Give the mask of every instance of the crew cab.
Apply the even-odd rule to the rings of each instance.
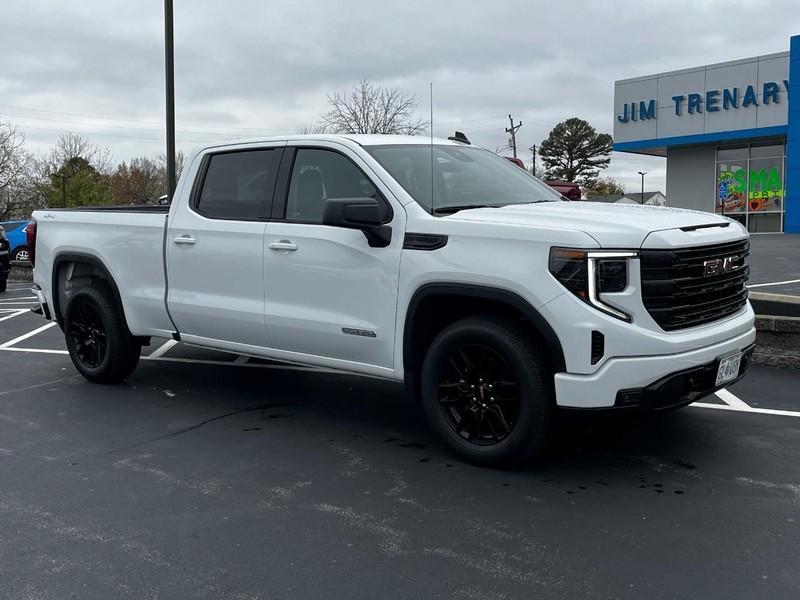
[[[40,313],[62,326],[73,365],[91,382],[120,383],[135,370],[142,346],[154,336],[250,356],[335,369],[400,381],[420,400],[430,423],[449,447],[470,461],[504,466],[531,458],[544,449],[557,407],[584,410],[677,408],[739,379],[745,374],[755,339],[754,316],[747,298],[749,235],[738,223],[718,215],[669,208],[570,202],[530,174],[489,151],[457,141],[398,136],[319,135],[272,138],[210,145],[193,151],[169,205],[36,211],[28,232]]]

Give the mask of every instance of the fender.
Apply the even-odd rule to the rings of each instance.
[[[544,341],[547,346],[549,357],[555,373],[566,371],[565,359],[562,346],[555,332],[550,325],[530,303],[513,291],[500,288],[461,283],[443,283],[427,283],[417,288],[410,300],[404,323],[403,342],[403,358],[406,371],[413,370],[413,354],[412,325],[417,310],[422,300],[431,295],[446,294],[465,296],[504,303],[514,308],[527,318]]]

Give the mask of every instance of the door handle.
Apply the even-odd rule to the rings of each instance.
[[[188,235],[182,235],[184,236],[177,237],[173,240],[175,244],[186,245],[193,245],[197,242],[195,238]]]
[[[298,246],[294,243],[288,240],[282,240],[278,242],[274,242],[269,244],[269,248],[272,250],[279,251],[292,252],[297,250]]]

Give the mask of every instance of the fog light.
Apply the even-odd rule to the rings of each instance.
[[[620,406],[624,407],[637,406],[641,404],[643,393],[641,389],[636,389],[634,390],[623,390],[618,392],[616,397],[615,406]]]

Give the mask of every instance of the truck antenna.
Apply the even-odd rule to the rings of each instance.
[[[430,81],[430,150],[431,172],[431,198],[430,209],[431,215],[434,215],[435,178],[434,177],[435,162],[434,153],[434,136],[433,125],[434,121],[433,100],[433,83]]]

